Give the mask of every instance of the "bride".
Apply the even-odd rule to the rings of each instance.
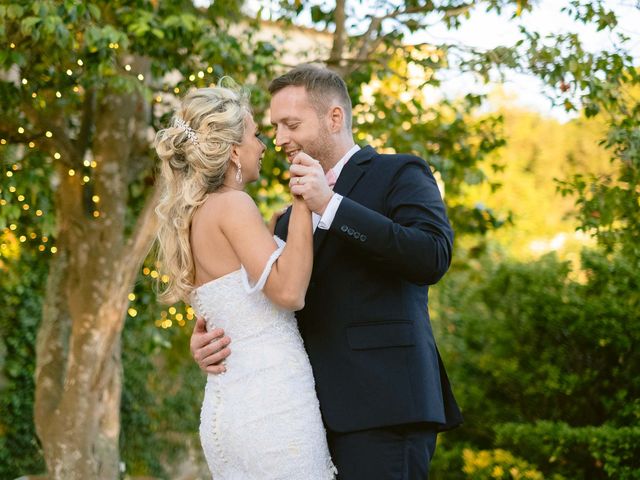
[[[269,232],[254,202],[244,190],[246,184],[257,180],[265,146],[259,138],[246,96],[239,89],[220,87],[193,90],[184,98],[169,127],[158,132],[155,144],[161,163],[163,194],[157,212],[160,223],[158,238],[161,265],[170,279],[160,298],[169,303],[181,300],[192,304],[197,313],[205,318],[209,330],[220,326],[233,340],[233,354],[227,361],[226,374],[208,375],[201,413],[200,438],[211,473],[216,480],[333,479],[336,472],[329,454],[311,369],[297,326],[293,312],[302,308],[311,273],[313,256],[311,214],[302,199],[294,197],[287,244]]]

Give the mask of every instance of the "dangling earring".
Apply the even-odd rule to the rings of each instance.
[[[237,171],[235,178],[237,183],[242,183],[242,178],[241,165],[238,161],[237,165],[236,163]]]

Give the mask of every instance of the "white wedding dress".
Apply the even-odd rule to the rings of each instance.
[[[275,236],[278,247],[269,260],[258,282],[251,287],[244,267],[194,289],[192,302],[197,314],[204,317],[208,328],[221,327],[232,340],[230,347],[232,351],[226,362],[228,371],[222,375],[208,375],[201,415],[200,438],[208,465],[215,480],[327,480],[335,478],[336,471],[329,454],[312,372],[293,312],[283,310],[269,300],[262,291],[272,266],[284,248],[284,242]]]

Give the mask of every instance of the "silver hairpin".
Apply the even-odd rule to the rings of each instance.
[[[198,140],[197,135],[194,129],[190,125],[180,118],[175,118],[175,126],[184,130],[186,134],[189,139],[193,144],[198,145]]]

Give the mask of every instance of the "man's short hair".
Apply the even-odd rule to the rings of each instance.
[[[345,112],[345,123],[348,130],[350,131],[352,127],[352,105],[345,82],[337,73],[319,65],[307,64],[302,64],[295,67],[286,73],[274,79],[269,86],[269,91],[272,95],[289,86],[303,86],[308,93],[311,103],[319,114],[324,114],[329,109],[331,100],[337,100],[343,108]]]

